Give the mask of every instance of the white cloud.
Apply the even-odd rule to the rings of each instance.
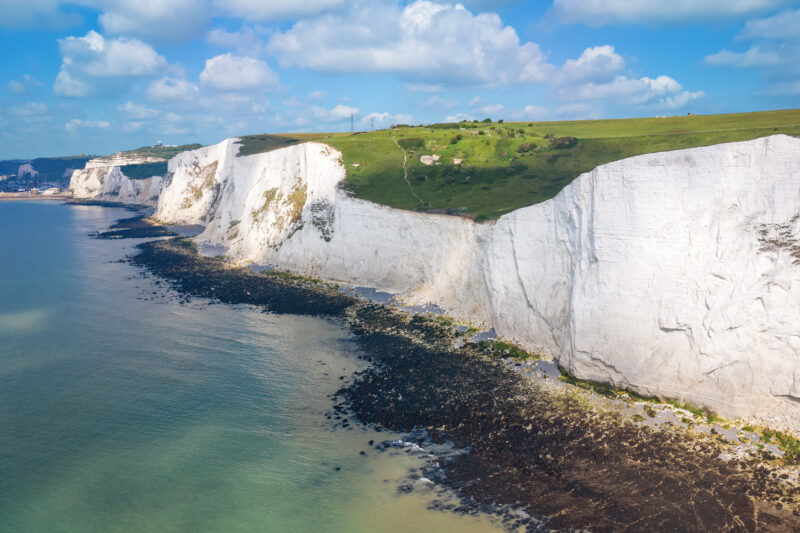
[[[220,8],[234,15],[250,20],[268,20],[279,19],[300,18],[333,8],[344,4],[344,0],[305,0],[301,1],[291,0],[215,0],[215,4]]]
[[[62,58],[62,64],[54,86],[55,93],[65,96],[87,96],[101,91],[105,82],[112,78],[122,78],[136,76],[149,76],[157,74],[167,66],[166,60],[147,44],[136,39],[121,38],[117,39],[106,39],[96,32],[91,31],[83,37],[69,37],[58,40]]]
[[[130,121],[123,123],[123,131],[126,133],[130,133],[141,129],[144,124],[142,121]]]
[[[577,83],[607,81],[611,79],[625,68],[625,60],[615,52],[615,47],[608,45],[586,48],[577,59],[566,61],[559,71],[557,77],[557,83]]]
[[[25,86],[22,82],[15,80],[10,80],[6,85],[6,90],[13,93],[18,94],[24,94],[27,90]]]
[[[436,95],[430,97],[422,103],[423,106],[428,107],[449,110],[454,108],[459,105],[459,101],[454,99],[449,99]]]
[[[712,66],[724,66],[742,68],[770,66],[778,64],[782,61],[780,55],[774,52],[762,51],[759,47],[754,45],[749,48],[746,52],[737,53],[724,49],[714,54],[706,56],[704,60],[705,63]]]
[[[632,105],[671,109],[680,108],[692,100],[705,96],[702,91],[690,92],[684,91],[681,85],[671,77],[663,75],[652,78],[648,77],[634,78],[618,73],[625,69],[625,61],[615,50],[613,46],[605,45],[588,48],[575,60],[567,60],[549,81],[551,90],[557,99],[576,102],[589,101],[605,101],[619,105]]]
[[[82,23],[82,17],[76,13],[66,13],[60,9],[61,0],[0,0],[0,27],[5,27],[17,30],[21,26],[34,25],[39,28],[46,27],[65,27]]]
[[[484,104],[484,100],[481,97],[477,96],[470,100],[469,105],[470,107],[474,107],[479,106]]]
[[[509,116],[515,120],[541,120],[545,118],[549,115],[549,110],[544,107],[532,105],[526,105],[522,110],[511,112]]]
[[[6,85],[6,91],[17,94],[27,94],[31,88],[43,86],[41,82],[28,74],[24,74],[19,80],[10,80]]]
[[[90,1],[83,0],[83,4],[93,4],[104,11],[98,18],[106,32],[117,35],[136,35],[160,42],[180,42],[202,34],[207,27],[213,13],[207,0],[100,0]]]
[[[658,107],[668,109],[678,109],[686,106],[690,102],[705,96],[705,91],[700,91],[690,92],[684,91],[672,96],[667,96],[658,102]]]
[[[235,50],[239,55],[252,56],[258,56],[263,52],[264,44],[260,35],[251,27],[245,27],[241,31],[235,32],[227,32],[221,29],[214,29],[208,32],[206,39],[209,43],[228,50]]]
[[[135,104],[129,101],[124,104],[117,106],[116,110],[121,113],[132,119],[141,120],[150,119],[159,115],[159,111],[142,104]]]
[[[461,113],[457,113],[459,114],[451,115],[447,116],[444,120],[444,122],[460,122],[465,120],[468,121],[474,121],[475,117],[469,114]]]
[[[381,113],[371,113],[363,117],[359,122],[360,128],[363,129],[371,128],[380,129],[384,129],[397,124],[413,124],[413,117],[405,114],[391,114],[387,112]]]
[[[39,102],[27,102],[20,106],[16,107],[11,110],[14,114],[21,116],[31,116],[42,115],[48,111],[48,108],[46,104]]]
[[[482,106],[474,110],[477,113],[486,115],[490,115],[495,114],[501,112],[505,107],[501,104],[494,104],[492,105],[488,105]]]
[[[708,20],[717,20],[724,17],[746,16],[778,8],[786,4],[786,0],[673,0],[669,1],[657,0],[554,0],[553,9],[557,16],[563,21],[597,26],[612,23],[629,24],[647,22],[675,22],[679,21],[694,22],[699,19]]]
[[[408,90],[412,92],[429,93],[439,93],[444,92],[444,87],[439,84],[406,84],[405,87]]]
[[[260,89],[265,90],[275,90],[278,86],[278,77],[265,62],[255,58],[238,56],[226,53],[207,60],[204,68],[199,77],[201,83],[219,90],[231,91]]]
[[[328,95],[329,94],[325,92],[320,90],[316,90],[311,92],[310,92],[308,96],[308,100],[314,102],[319,102],[325,99]]]
[[[630,78],[626,76],[618,76],[611,82],[599,84],[589,83],[574,87],[560,87],[559,96],[564,99],[571,100],[608,100],[618,104],[633,105],[647,105],[660,108],[674,109],[684,106],[690,101],[700,98],[704,95],[703,91],[689,92],[684,91],[681,85],[671,77],[662,75],[655,78],[644,77],[640,78]]]
[[[354,4],[346,16],[328,15],[298,22],[290,29],[271,36],[266,49],[276,56],[282,66],[299,67],[320,71],[393,73],[404,77],[441,84],[465,84],[500,85],[518,82],[544,81],[552,70],[538,46],[533,42],[521,43],[515,29],[505,25],[497,14],[474,15],[461,5],[439,4],[423,0],[418,0],[402,8],[394,4]]]
[[[800,9],[792,11],[786,11],[771,17],[747,21],[743,29],[740,34],[740,38],[771,39],[800,39]]]
[[[332,109],[329,110],[321,107],[315,106],[311,107],[311,112],[314,119],[326,122],[333,122],[345,119],[349,119],[351,115],[355,115],[359,112],[358,108],[339,104]]]
[[[110,123],[104,120],[102,121],[85,121],[76,118],[69,121],[65,126],[67,131],[72,132],[80,128],[100,128],[104,129],[110,127]]]
[[[148,98],[155,101],[174,101],[178,100],[185,101],[195,99],[199,93],[198,87],[185,79],[169,77],[166,77],[153,81],[148,88],[147,93]]]

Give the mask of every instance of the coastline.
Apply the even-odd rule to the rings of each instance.
[[[413,434],[417,445],[449,443],[468,452],[440,458],[441,468],[432,467],[423,473],[425,478],[457,492],[463,503],[456,511],[492,510],[505,513],[510,524],[552,528],[589,528],[596,531],[681,529],[685,530],[760,529],[793,531],[800,523],[800,491],[783,464],[765,454],[739,453],[717,435],[676,427],[651,427],[606,409],[582,389],[526,377],[495,356],[487,345],[463,343],[465,335],[443,320],[406,313],[342,293],[336,285],[281,272],[256,273],[227,263],[224,259],[199,256],[194,243],[184,238],[141,243],[132,263],[169,282],[185,297],[211,298],[220,302],[252,304],[277,313],[309,314],[337,319],[351,332],[371,366],[339,390],[331,418],[341,424],[352,418],[361,424]]]
[[[18,193],[10,193],[6,194],[0,195],[0,201],[35,201],[39,200],[62,201],[69,201],[73,199],[72,195],[29,195],[19,196]]]

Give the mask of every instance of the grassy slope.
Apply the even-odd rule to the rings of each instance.
[[[479,219],[494,218],[515,209],[550,199],[580,174],[605,163],[640,154],[752,139],[778,133],[800,135],[800,109],[758,113],[637,119],[522,123],[460,124],[456,127],[406,127],[356,134],[263,135],[243,137],[241,155],[258,153],[309,140],[324,142],[340,150],[347,169],[346,188],[356,196],[398,208],[424,210],[446,210],[477,215]],[[422,203],[415,199],[403,176],[403,152],[394,141],[406,145],[408,180]],[[576,143],[571,147],[559,149],[553,146],[552,137],[577,137]],[[420,155],[440,154],[438,165],[426,166],[419,161]],[[532,151],[519,152],[518,147],[524,144],[536,145]],[[462,165],[453,165],[453,158],[463,159]],[[457,134],[463,138],[454,143],[450,142]],[[414,148],[415,140],[423,145]]]

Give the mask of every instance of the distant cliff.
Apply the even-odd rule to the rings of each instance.
[[[745,415],[800,430],[800,324],[800,140],[781,135],[757,140],[639,156],[601,166],[577,179],[552,200],[518,210],[486,225],[460,218],[400,211],[349,197],[339,187],[345,176],[339,153],[325,144],[309,143],[239,158],[236,139],[178,155],[170,161],[156,216],[168,222],[205,224],[207,229],[197,240],[224,246],[230,256],[312,275],[399,292],[407,301],[436,303],[456,316],[496,328],[499,335],[554,357],[574,375],[706,405],[728,415]]]
[[[142,205],[156,206],[161,189],[163,172],[161,169],[154,170],[154,175],[135,179],[125,174],[126,170],[132,175],[131,169],[141,175],[140,169],[146,169],[151,168],[153,163],[162,163],[166,166],[163,159],[145,156],[137,156],[117,154],[113,156],[94,159],[87,162],[85,169],[73,171],[69,186],[76,198],[94,199]]]

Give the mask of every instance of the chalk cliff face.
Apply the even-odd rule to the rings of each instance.
[[[552,200],[512,212],[491,224],[476,224],[466,219],[401,211],[350,198],[338,186],[345,176],[338,152],[323,144],[309,143],[253,156],[237,157],[234,139],[173,158],[156,215],[167,222],[206,224],[199,241],[224,246],[233,257],[327,278],[399,292],[408,300],[437,303],[454,315],[495,328],[501,336],[557,358],[560,364],[579,377],[610,382],[648,394],[659,394],[709,406],[728,416],[750,416],[762,421],[800,429],[800,141],[785,135],[751,141],[640,156],[604,165],[578,178]]]
[[[69,186],[75,198],[92,199],[141,205],[156,206],[162,186],[162,177],[157,176],[141,179],[131,179],[124,175],[124,166],[128,165],[164,161],[149,157],[131,157],[118,155],[89,160],[84,169],[73,171]]]

